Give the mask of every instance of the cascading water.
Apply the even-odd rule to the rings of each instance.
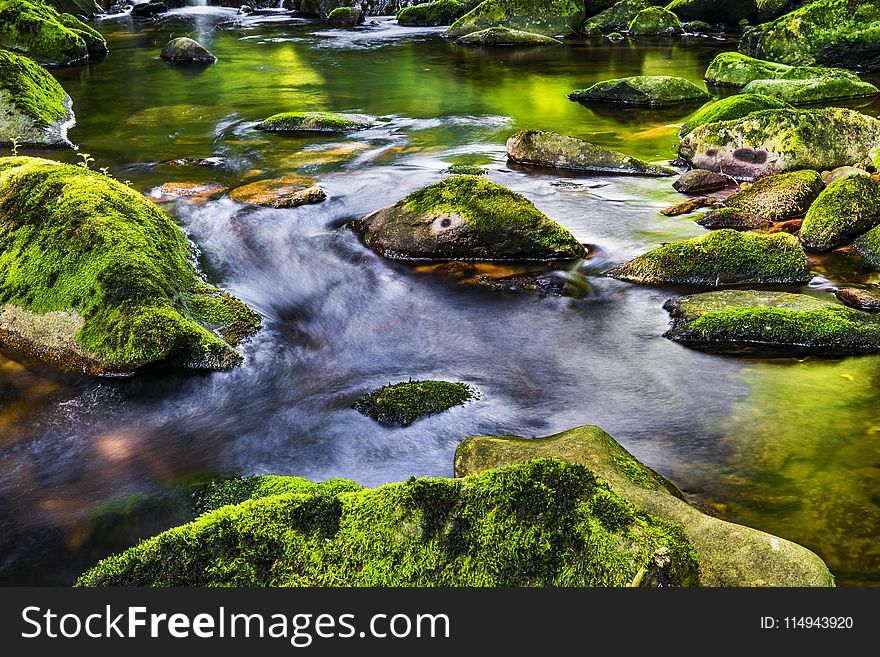
[[[186,4],[189,6],[204,7],[209,5],[208,0],[187,0]]]

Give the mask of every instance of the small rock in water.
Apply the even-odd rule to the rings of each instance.
[[[148,196],[159,201],[168,201],[186,198],[203,202],[209,198],[224,192],[228,189],[219,183],[168,182],[153,189],[149,192]]]
[[[290,208],[306,204],[317,203],[326,199],[326,193],[316,185],[314,180],[305,176],[289,175],[281,178],[254,182],[233,189],[230,193],[230,198],[237,202],[275,208]]]
[[[455,406],[461,405],[477,396],[477,391],[467,384],[442,381],[411,381],[387,385],[366,394],[356,401],[353,406],[357,411],[384,424],[407,426],[423,417],[445,411]]]
[[[667,216],[677,216],[694,212],[699,209],[705,207],[714,207],[718,205],[719,201],[716,197],[698,197],[672,206],[659,211],[660,214]]]
[[[360,7],[337,7],[331,11],[327,17],[327,22],[331,27],[348,28],[355,27],[364,22],[364,14]]]
[[[365,129],[371,127],[375,121],[373,117],[360,114],[350,114],[327,112],[284,112],[270,116],[256,126],[257,130],[270,132],[311,133],[340,133]]]
[[[163,162],[160,164],[174,166],[192,166],[209,167],[222,166],[227,162],[225,157],[214,156],[216,157],[198,158],[200,157],[185,157]]]
[[[242,5],[239,9],[237,13],[240,15],[249,15],[254,13],[254,8],[248,5]]]
[[[771,223],[768,227],[763,230],[768,234],[771,234],[781,232],[797,235],[799,232],[803,223],[803,219],[797,218],[798,219],[793,219]]]
[[[676,191],[687,194],[700,194],[718,191],[732,185],[733,181],[729,178],[721,174],[710,171],[698,169],[692,169],[681,175],[672,185]]]
[[[863,311],[874,312],[880,311],[880,289],[876,290],[868,290],[857,288],[848,287],[836,290],[835,294],[840,301],[849,306]]]
[[[494,27],[468,34],[457,39],[456,43],[466,45],[502,46],[534,46],[561,45],[562,41],[549,36],[501,27]]]
[[[704,90],[685,78],[670,76],[634,76],[625,78],[606,80],[595,84],[588,88],[569,92],[568,99],[581,102],[606,102],[647,106],[661,106],[708,100],[712,97]]]
[[[187,37],[178,37],[168,42],[163,48],[160,55],[163,60],[178,63],[210,63],[218,60],[214,55],[198,42]]]

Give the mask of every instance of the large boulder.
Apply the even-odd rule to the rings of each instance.
[[[177,37],[168,42],[163,48],[160,55],[163,60],[176,63],[211,63],[217,60],[216,56],[195,40],[187,37]]]
[[[629,36],[670,36],[683,34],[684,30],[677,16],[673,13],[661,7],[649,7],[639,12],[633,19],[628,28]]]
[[[707,213],[698,223],[709,228],[725,228],[748,229],[757,228],[769,222],[777,222],[796,217],[803,217],[813,202],[825,189],[821,176],[818,172],[810,170],[802,170],[762,178],[751,185],[729,196],[725,201],[725,207]]]
[[[659,176],[675,175],[675,170],[645,162],[614,150],[606,149],[581,139],[546,131],[525,131],[514,134],[506,141],[506,148],[509,159],[521,164],[568,170]]]
[[[397,15],[398,24],[404,26],[437,26],[450,25],[469,11],[469,5],[457,0],[437,0],[437,1],[403,8]]]
[[[743,86],[756,79],[774,79],[783,75],[794,68],[788,65],[763,60],[747,56],[737,52],[722,52],[715,56],[707,68],[704,77],[708,83],[718,86]]]
[[[548,36],[572,36],[578,34],[585,17],[584,3],[576,0],[485,0],[450,26],[445,33],[446,37],[457,38],[469,33],[492,27],[505,27]]]
[[[456,44],[482,46],[536,46],[559,45],[563,42],[553,37],[502,27],[493,27],[464,35],[455,40]]]
[[[327,22],[331,27],[344,28],[352,28],[364,23],[364,13],[360,7],[338,7],[330,12],[327,17]],[[456,0],[447,0],[453,2]]]
[[[644,9],[661,3],[659,3],[654,0],[621,0],[610,7],[588,19],[587,23],[595,24],[602,33],[627,30],[635,17]]]
[[[664,306],[672,318],[672,326],[664,337],[694,348],[727,354],[799,357],[806,355],[827,356],[840,356],[880,352],[880,316],[864,312],[809,295],[772,291],[738,290],[722,290],[668,300]]]
[[[66,132],[74,123],[71,99],[53,76],[31,60],[8,51],[0,50],[0,143],[10,143],[14,141],[21,144],[43,146],[55,146],[70,145]]]
[[[596,426],[582,426],[548,437],[527,439],[514,436],[481,436],[469,438],[458,446],[455,456],[455,475],[463,477],[544,457],[560,458],[583,465],[608,484],[614,492],[633,506],[680,526],[694,546],[699,566],[698,586],[833,586],[833,578],[826,565],[816,554],[790,541],[707,515],[689,504],[679,490],[667,480],[638,461],[608,434]]]
[[[216,370],[229,369],[243,360],[232,346],[259,327],[259,317],[237,299],[205,283],[193,267],[191,246],[174,221],[138,192],[106,175],[80,167],[32,157],[0,158],[0,277],[0,351],[53,365],[70,372],[91,375],[128,374],[147,364],[161,362],[189,369]]]
[[[806,283],[811,277],[806,255],[796,239],[787,233],[764,235],[744,233],[728,229],[721,229],[696,238],[661,246],[607,272],[607,276],[640,284],[671,284],[716,287],[723,285],[755,284],[768,285]]]
[[[647,106],[661,106],[708,100],[711,96],[705,91],[687,79],[673,76],[635,76],[624,78],[607,80],[599,82],[586,89],[576,90],[568,94],[569,99],[585,103],[606,102]]]
[[[32,4],[24,0],[0,0],[0,47],[22,54],[42,64],[51,65],[63,65],[85,63],[90,55],[99,55],[107,52],[106,42],[101,34],[70,14],[61,14],[49,6]]]
[[[729,25],[736,25],[743,19],[754,13],[756,9],[756,0],[674,0],[666,7],[684,21],[694,21],[698,20],[707,22],[711,24],[722,23]]]
[[[793,105],[817,103],[833,100],[871,96],[880,92],[877,87],[854,76],[837,76],[829,77],[789,80],[785,79],[755,80],[747,84],[743,89],[743,93],[757,94],[781,99]]]
[[[813,64],[817,63],[869,70],[880,68],[880,3],[868,0],[818,0],[781,16],[772,22],[756,26],[744,34],[739,46],[740,52],[756,57],[793,65]]]
[[[455,176],[421,189],[395,204],[352,222],[351,226],[361,237],[366,245],[388,258],[407,260],[417,259],[440,260],[550,260],[578,258],[584,255],[584,248],[568,230],[549,219],[525,198],[495,183],[476,176]]]
[[[257,125],[256,129],[266,132],[311,133],[342,133],[366,129],[374,125],[375,121],[372,117],[360,114],[351,114],[327,112],[296,112],[281,112],[265,119]]]
[[[847,244],[857,237],[880,224],[880,183],[867,175],[848,175],[831,182],[821,193],[806,213],[800,234],[802,243],[810,250],[825,251]]]
[[[693,130],[682,138],[679,151],[683,159],[693,166],[727,174],[741,180],[752,180],[769,175],[797,169],[813,169],[819,171],[871,160],[880,148],[880,121],[853,110],[836,108],[813,110],[798,110],[780,109],[759,111],[738,119],[705,124]]]
[[[682,137],[701,125],[723,121],[727,121],[744,117],[754,112],[769,109],[780,109],[791,108],[791,105],[780,99],[752,93],[743,93],[713,101],[698,110],[688,118],[679,131],[679,136]]]

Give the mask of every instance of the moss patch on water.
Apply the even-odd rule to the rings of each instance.
[[[68,112],[65,103],[68,97],[65,91],[55,79],[40,66],[29,59],[4,50],[0,50],[0,89],[10,93],[10,101],[17,111],[33,119],[43,126],[48,126],[58,121],[67,120]],[[0,141],[9,141],[18,135],[0,134]]]
[[[680,129],[679,135],[684,136],[698,127],[706,124],[742,118],[754,112],[769,109],[777,109],[792,108],[788,103],[780,99],[755,93],[745,93],[714,101],[700,109],[690,116]]]
[[[476,396],[476,391],[466,384],[441,381],[415,381],[411,381],[387,385],[366,394],[356,401],[353,407],[363,414],[385,424],[408,425],[423,417],[439,413],[469,401]]]

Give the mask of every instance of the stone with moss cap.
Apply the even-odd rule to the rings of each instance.
[[[861,0],[821,0],[808,4],[783,15],[771,22],[759,25],[745,32],[739,46],[740,53],[793,65],[823,64],[868,70],[880,69],[880,3]]]
[[[291,208],[307,204],[319,203],[326,199],[326,193],[317,184],[315,180],[307,176],[292,174],[280,178],[257,181],[234,188],[230,193],[230,198],[236,202],[275,208]]]
[[[827,108],[815,110],[801,110],[779,109],[758,111],[738,119],[711,123],[699,126],[682,138],[679,150],[681,157],[692,166],[724,173],[741,180],[752,180],[769,175],[797,169],[813,169],[819,171],[871,160],[880,148],[880,121],[853,110],[838,108]]]
[[[212,63],[218,59],[205,47],[193,39],[186,37],[179,37],[173,39],[166,44],[161,51],[160,56],[163,60],[171,62],[188,63]]]
[[[327,16],[327,24],[333,27],[349,28],[354,27],[364,22],[364,13],[360,7],[337,7],[330,12]]]
[[[793,66],[759,59],[736,52],[724,52],[717,55],[708,66],[704,76],[706,81],[717,86],[744,86],[755,80],[800,80],[826,78],[844,78],[859,81],[859,76],[844,69],[818,66]]]
[[[400,26],[441,26],[450,25],[473,8],[473,2],[466,3],[455,0],[438,0],[433,2],[404,7],[397,14],[397,21]]]
[[[779,109],[792,108],[788,103],[780,99],[753,93],[743,93],[714,101],[701,108],[691,115],[682,126],[678,135],[682,137],[701,125],[745,117],[754,112],[769,109]]]
[[[104,54],[107,50],[106,42],[101,34],[70,14],[61,14],[49,6],[32,4],[24,0],[0,0],[0,45],[4,48],[24,55],[42,64],[53,65],[64,65],[86,62],[90,54]]]
[[[684,30],[677,16],[663,7],[652,7],[641,10],[632,20],[628,28],[629,36],[670,36],[683,34]]]
[[[711,97],[708,93],[687,79],[671,76],[635,76],[624,78],[607,80],[597,83],[586,89],[572,91],[567,95],[570,100],[587,103],[596,102],[606,102],[648,106],[659,106],[680,104],[707,100]]]
[[[46,146],[71,146],[66,132],[74,122],[71,99],[53,76],[29,59],[4,50],[0,50],[0,143],[12,143],[14,139],[19,144]]]
[[[664,337],[691,347],[718,353],[797,357],[806,355],[840,356],[880,352],[880,317],[809,295],[769,291],[741,290],[723,290],[668,300],[664,306],[672,318],[672,326]]]
[[[582,257],[586,250],[569,231],[548,218],[527,199],[495,183],[476,176],[454,176],[416,191],[398,203],[353,221],[350,225],[361,237],[365,244],[385,257],[402,260],[562,260]]]
[[[456,38],[491,27],[504,27],[549,36],[573,36],[579,33],[585,17],[584,4],[579,0],[485,0],[452,24],[445,32],[445,37]]]
[[[713,24],[720,23],[735,25],[756,11],[756,0],[673,0],[666,8],[684,21],[702,20]]]
[[[559,45],[563,42],[553,37],[502,27],[495,27],[467,34],[455,40],[455,43],[466,45],[493,46],[538,46]]]
[[[270,116],[256,126],[258,130],[269,132],[307,133],[341,133],[366,129],[372,127],[376,121],[368,115],[326,112],[285,112]]]
[[[594,426],[581,426],[552,436],[526,439],[514,436],[476,436],[463,441],[455,452],[455,475],[462,477],[530,461],[536,458],[558,458],[585,466],[608,485],[614,492],[633,506],[681,527],[695,548],[699,567],[698,586],[833,586],[834,580],[826,565],[816,554],[797,544],[757,530],[709,516],[690,505],[673,484],[640,462],[603,430]]]
[[[670,168],[648,163],[622,153],[601,147],[584,140],[548,131],[524,131],[515,134],[506,141],[506,148],[509,159],[520,164],[578,171],[591,171],[640,175],[663,176],[673,175],[677,172]]]
[[[848,175],[831,182],[821,193],[806,213],[801,229],[801,241],[807,249],[818,251],[827,251],[851,242],[855,238],[880,224],[880,183],[868,175]]]
[[[237,299],[203,282],[191,263],[191,246],[173,221],[139,193],[107,176],[84,168],[31,157],[0,158],[0,220],[6,228],[0,235],[0,348],[3,352],[45,362],[70,372],[93,375],[130,373],[149,363],[161,362],[189,369],[216,370],[232,368],[242,360],[232,345],[259,327],[259,317]]]
[[[671,284],[716,287],[724,285],[759,284],[765,285],[800,284],[809,281],[811,277],[806,255],[796,239],[787,233],[764,235],[743,233],[729,229],[722,229],[703,236],[661,246],[607,272],[607,276],[639,284]]]
[[[743,92],[757,94],[779,98],[793,105],[816,103],[833,100],[872,96],[880,92],[877,87],[856,77],[840,77],[831,77],[790,80],[783,79],[767,80],[756,80],[749,83],[744,87]]]
[[[635,17],[640,11],[656,4],[654,0],[621,0],[613,5],[590,18],[587,22],[595,24],[602,32],[607,32],[627,30]]]
[[[771,222],[776,222],[795,217],[803,217],[813,203],[825,188],[819,172],[811,170],[802,170],[763,178],[743,189],[734,193],[725,200],[725,207],[707,213],[697,223],[708,228],[724,228],[747,229],[757,228]]]
[[[426,381],[410,380],[410,381],[387,385],[365,394],[356,401],[353,406],[357,411],[384,424],[408,426],[420,418],[439,413],[463,404],[476,396],[476,391],[467,384],[432,380]]]

